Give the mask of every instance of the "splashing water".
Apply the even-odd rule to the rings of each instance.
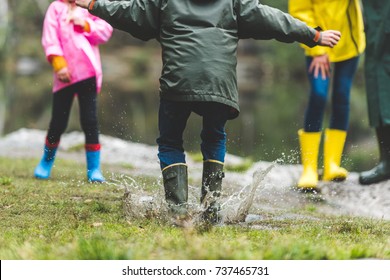
[[[164,189],[161,182],[161,178],[157,179],[157,187],[145,192],[146,187],[142,185],[133,178],[126,175],[121,175],[117,178],[113,178],[110,184],[124,189],[124,211],[126,216],[129,220],[138,219],[156,219],[164,223],[172,222],[165,199]],[[253,179],[251,184],[234,193],[229,196],[221,197],[222,207],[222,223],[234,223],[243,222],[248,214],[253,202],[257,189],[266,176],[276,164],[274,163],[264,169],[260,169],[254,172]],[[199,201],[200,193],[200,187],[189,186],[189,195],[188,202],[189,216],[185,223],[185,226],[192,226],[202,224],[201,216],[205,209],[206,205],[201,205]]]
[[[260,164],[251,170],[252,175],[246,175],[230,173],[224,181],[220,199],[221,207],[222,225],[247,223],[251,216],[260,212],[285,213],[314,206],[314,212],[339,215],[344,214],[351,215],[355,213],[363,216],[389,219],[390,200],[387,194],[390,193],[390,183],[384,182],[365,189],[357,185],[358,174],[352,173],[344,183],[320,182],[321,194],[311,194],[307,195],[297,192],[291,187],[296,181],[301,170],[298,166],[279,165],[276,161],[272,163]],[[141,179],[133,178],[126,175],[121,175],[111,180],[112,184],[124,190],[124,212],[129,221],[150,219],[165,224],[173,224],[165,199],[165,195],[161,176],[157,177],[147,183],[143,183]],[[189,221],[186,221],[189,226],[197,226],[202,223],[201,216],[205,207],[200,204],[201,186],[199,173],[193,172],[194,176],[189,187],[188,207],[189,211]]]
[[[224,222],[229,224],[233,223],[244,222],[248,214],[253,202],[257,189],[266,176],[272,169],[276,163],[273,163],[266,168],[257,170],[254,172],[252,181],[251,185],[244,187],[238,194],[234,194],[222,205],[224,217]],[[251,189],[248,191],[249,187]]]
[[[124,195],[124,211],[126,216],[129,220],[156,219],[163,223],[169,223],[186,227],[197,225],[201,222],[201,215],[205,209],[204,206],[200,205],[199,199],[200,195],[200,187],[189,186],[188,191],[188,213],[189,211],[188,219],[180,222],[175,220],[169,213],[168,205],[165,200],[165,195],[161,177],[157,178],[157,187],[153,188],[150,190],[146,191],[146,186],[142,185],[133,178],[126,175],[120,175],[119,178],[113,178],[110,184],[125,190]]]
[[[129,220],[138,219],[149,219],[153,218],[162,221],[166,221],[168,210],[166,204],[164,200],[164,194],[160,192],[161,187],[155,188],[151,191],[147,192],[145,191],[146,187],[141,185],[133,178],[129,176],[125,175],[120,175],[119,178],[113,178],[109,184],[124,189],[124,211],[126,216]]]

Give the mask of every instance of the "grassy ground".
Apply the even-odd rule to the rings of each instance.
[[[181,229],[153,220],[128,220],[123,213],[123,189],[110,185],[102,185],[90,184],[85,181],[85,165],[58,160],[53,173],[53,179],[46,181],[35,180],[31,175],[37,160],[28,160],[0,158],[0,259],[302,259],[348,259],[369,258],[390,259],[390,222],[386,221],[347,217],[330,217],[318,215],[318,219],[286,220],[273,219],[273,213],[265,213],[270,218],[258,222],[257,229],[247,226],[230,225],[208,229],[201,228]]]

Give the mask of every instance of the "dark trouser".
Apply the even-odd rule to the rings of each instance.
[[[201,134],[201,151],[203,155],[203,160],[216,160],[223,163],[226,151],[226,140],[225,125],[229,116],[229,107],[220,103],[212,102],[177,102],[161,99],[159,113],[159,127],[160,135],[157,140],[159,152],[158,154],[161,169],[176,163],[185,163],[185,158],[183,144],[183,133],[189,117],[192,111],[203,117],[203,124]]]
[[[49,144],[55,144],[59,142],[61,136],[66,130],[73,100],[75,95],[78,95],[80,114],[80,120],[81,126],[85,134],[85,140],[86,144],[99,144],[99,134],[97,116],[97,102],[96,81],[95,77],[93,77],[71,85],[58,91],[53,94],[52,113],[51,121],[48,129],[47,140]]]
[[[350,104],[350,94],[353,78],[357,69],[359,57],[355,57],[351,59],[334,63],[333,87],[332,94],[332,110],[329,128],[334,129],[342,130],[346,131],[348,129]],[[315,78],[313,73],[308,73],[308,76],[311,87],[309,102],[306,110],[304,124],[304,132],[317,132],[321,131],[326,104],[330,80],[328,76],[325,80],[320,74]],[[306,57],[307,72],[312,61],[312,57]]]

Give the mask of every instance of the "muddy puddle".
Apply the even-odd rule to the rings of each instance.
[[[271,219],[316,219],[310,216],[295,214],[304,209],[311,208],[318,212],[331,215],[348,215],[390,220],[390,180],[385,182],[368,186],[361,186],[358,182],[358,174],[352,172],[346,181],[337,183],[320,182],[321,193],[315,194],[303,194],[293,190],[302,169],[300,165],[293,165],[265,162],[257,162],[245,173],[227,172],[223,181],[222,200],[223,224],[252,224],[256,227],[262,227],[255,222],[270,218],[263,213],[274,213]],[[111,186],[123,189],[124,197],[124,211],[129,218],[144,218],[167,219],[167,213],[161,175],[159,168],[157,156],[157,147],[134,143],[106,136],[101,134],[102,149],[102,162],[106,167],[105,174]],[[39,158],[46,131],[21,129],[0,139],[0,156],[11,157],[26,157]],[[203,209],[199,204],[202,163],[194,162],[187,156],[189,169],[189,207],[193,217],[193,222],[197,221]],[[84,160],[84,153],[75,151],[72,147],[83,144],[84,136],[78,132],[73,132],[62,136],[58,157],[74,160]],[[244,159],[231,155],[226,155],[226,164],[241,164]],[[139,177],[148,177],[148,183],[140,181]]]

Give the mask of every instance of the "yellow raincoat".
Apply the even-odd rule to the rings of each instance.
[[[365,40],[363,19],[359,0],[289,0],[289,13],[293,16],[303,21],[312,27],[319,27],[324,30],[339,30],[342,35],[338,44],[333,48],[329,48],[318,46],[311,48],[302,45],[307,56],[317,56],[327,54],[331,62],[337,62],[346,60],[357,56],[363,52],[365,48]]]

